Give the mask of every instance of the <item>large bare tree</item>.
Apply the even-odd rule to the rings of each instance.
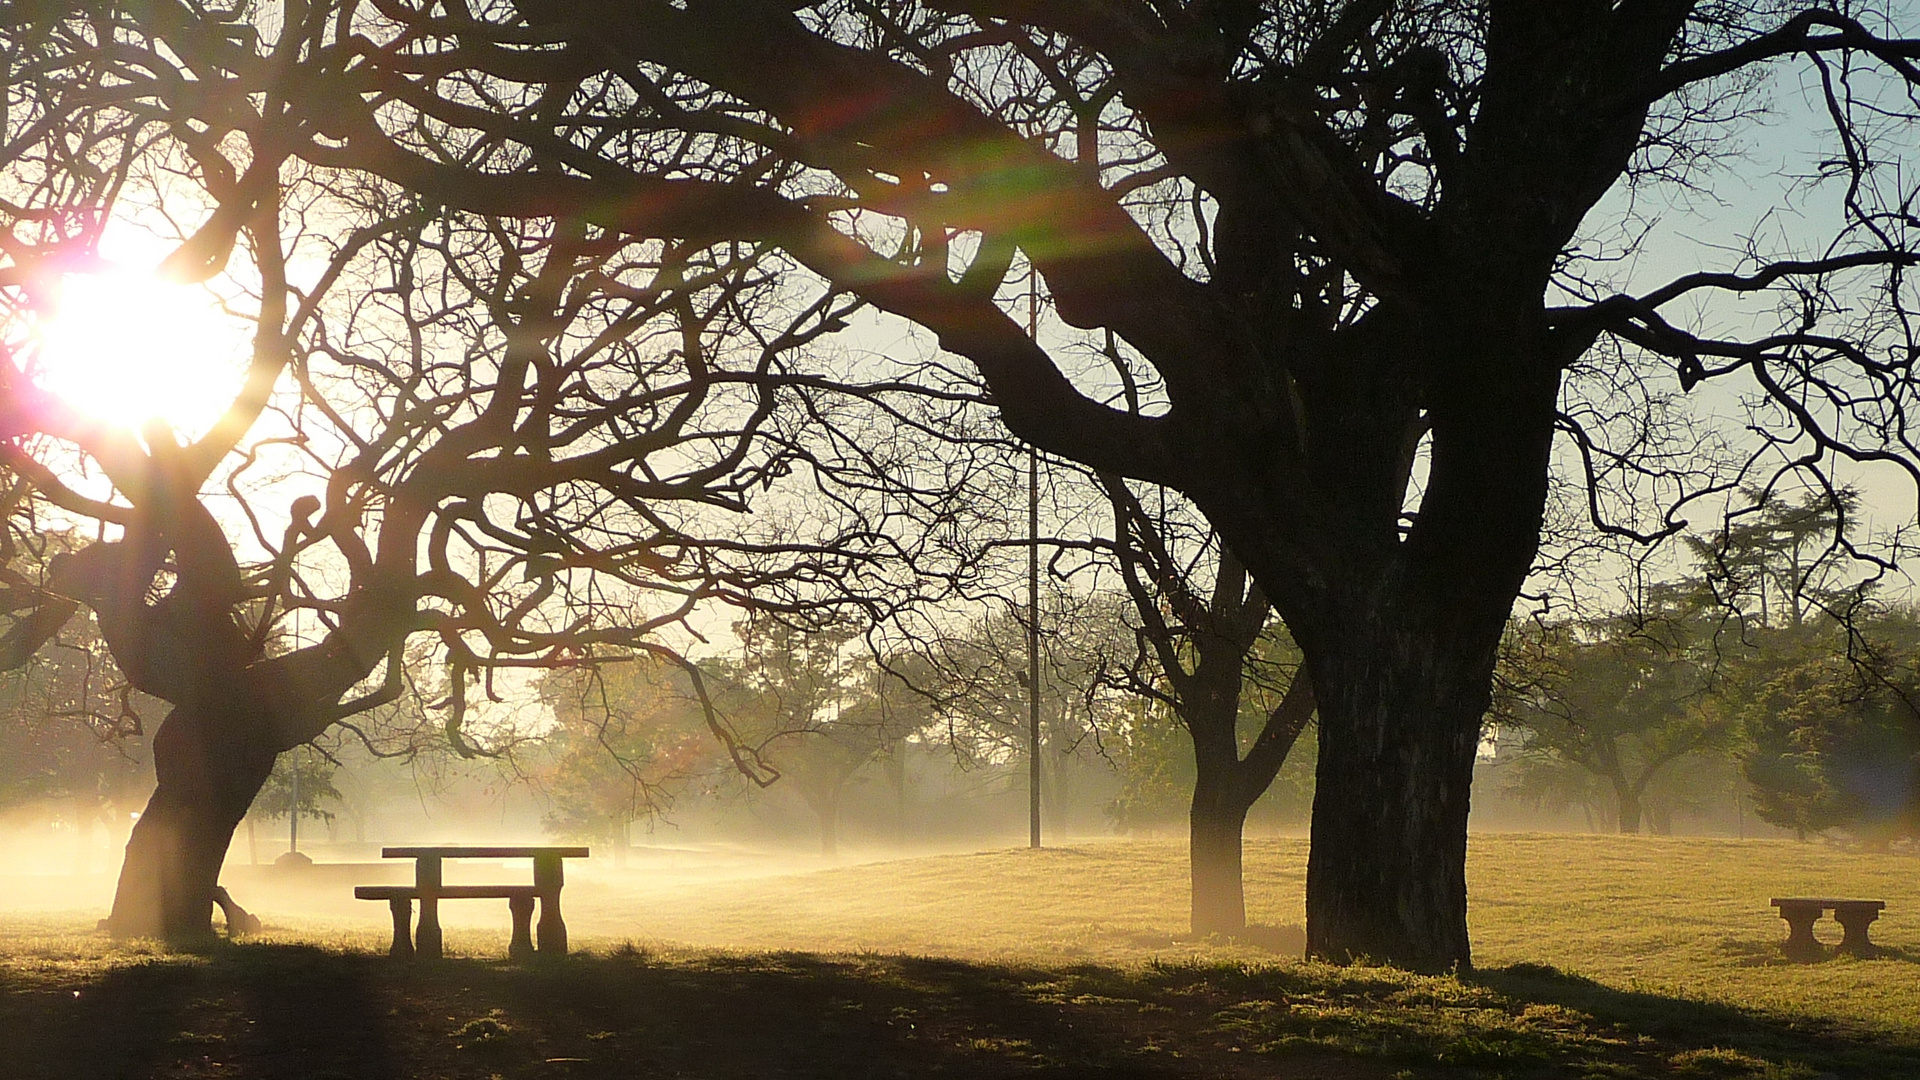
[[[222,114],[222,126],[166,126],[177,95],[199,93],[162,78],[176,64],[133,26],[72,16],[45,29],[85,85],[123,89],[14,118],[16,139],[72,146],[67,131],[108,130],[106,171],[64,154],[5,206],[8,338],[0,463],[15,479],[9,507],[30,496],[102,539],[55,558],[46,581],[8,580],[0,661],[19,664],[85,604],[129,684],[171,706],[152,739],[157,786],[130,840],[109,925],[117,934],[189,939],[210,933],[211,900],[232,834],[279,755],[400,695],[410,639],[429,639],[446,675],[437,709],[446,736],[461,753],[482,753],[487,735],[468,724],[470,695],[493,694],[501,671],[579,664],[642,650],[673,658],[670,631],[709,601],[805,607],[815,577],[844,589],[875,535],[855,519],[822,520],[806,535],[739,523],[752,495],[777,488],[805,453],[783,430],[783,365],[844,316],[848,303],[829,294],[793,297],[755,254],[735,247],[635,239],[573,218],[507,221],[429,207],[383,183],[317,172],[285,157],[283,138],[302,134],[282,84]],[[62,273],[87,267],[116,212],[141,200],[218,207],[168,262],[175,273],[204,278],[228,269],[251,293],[252,352],[238,396],[208,431],[187,436],[155,421],[136,435],[38,387],[32,322]],[[57,83],[25,62],[12,74]]]

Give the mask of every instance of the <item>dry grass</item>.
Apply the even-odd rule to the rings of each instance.
[[[1187,888],[1184,845],[1162,842],[1103,841],[1033,851],[1018,849],[918,858],[711,884],[649,885],[643,872],[569,886],[569,924],[599,936],[636,936],[663,942],[733,948],[903,952],[997,961],[1126,963],[1192,952],[1174,940],[1186,930]],[[1258,924],[1295,927],[1295,954],[1304,946],[1299,896],[1303,883],[1304,842],[1288,846],[1260,845],[1260,864],[1252,870],[1250,920]],[[1200,951],[1215,958],[1272,958],[1270,950],[1218,945]]]
[[[1616,987],[1849,1022],[1920,1039],[1920,857],[1845,851],[1821,844],[1768,840],[1669,839],[1590,836],[1491,836],[1475,838],[1469,865],[1476,961],[1483,966],[1541,962]],[[1787,962],[1778,952],[1786,928],[1768,904],[1775,896],[1832,896],[1885,900],[1889,906],[1871,932],[1884,957],[1866,964],[1843,958],[1812,965]],[[1838,941],[1838,928],[1828,918],[1816,928],[1825,941]]]
[[[1469,858],[1472,934],[1480,967],[1542,963],[1610,986],[1832,1018],[1899,1031],[1920,1032],[1920,858],[1782,841],[1487,833],[1473,837]],[[570,923],[590,935],[714,947],[932,954],[991,961],[1137,963],[1153,959],[1260,961],[1299,947],[1307,844],[1302,839],[1253,839],[1246,846],[1249,921],[1281,931],[1252,944],[1183,942],[1186,896],[1185,845],[1169,841],[1099,842],[1036,852],[1019,849],[915,859],[712,884],[648,887],[643,873],[569,887]],[[1785,930],[1768,901],[1782,895],[1834,895],[1887,900],[1889,907],[1872,932],[1887,958],[1863,965],[1843,958],[1819,965],[1791,964],[1778,954]],[[1837,927],[1828,919],[1819,933],[1837,941]]]

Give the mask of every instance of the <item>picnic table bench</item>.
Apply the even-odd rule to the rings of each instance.
[[[382,848],[382,857],[415,859],[415,883],[411,886],[356,886],[355,898],[389,902],[395,932],[389,955],[395,958],[440,958],[442,951],[442,933],[437,910],[440,899],[506,898],[514,923],[509,955],[520,959],[534,955],[557,956],[567,953],[567,932],[561,915],[560,896],[564,881],[562,859],[588,857],[588,847],[500,846],[407,846]],[[528,858],[534,863],[532,884],[480,885],[446,885],[443,880],[443,861],[463,858],[511,859]],[[417,932],[412,932],[412,901],[421,902]],[[536,940],[531,923],[536,899],[541,907]]]
[[[1789,926],[1789,936],[1784,947],[1788,955],[1802,958],[1820,955],[1821,944],[1813,936],[1813,927],[1824,912],[1831,911],[1843,930],[1843,939],[1839,946],[1841,950],[1864,958],[1875,954],[1868,937],[1868,928],[1886,906],[1884,901],[1822,898],[1773,898],[1771,902]]]

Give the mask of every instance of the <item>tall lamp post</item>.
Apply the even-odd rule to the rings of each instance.
[[[1041,733],[1039,597],[1039,517],[1038,448],[1030,442],[1028,468],[1028,514],[1029,536],[1027,639],[1028,655],[1027,675],[1030,818],[1030,849],[1041,848]],[[1028,328],[1030,339],[1037,340],[1037,272],[1030,260],[1028,288]]]
[[[290,852],[298,854],[298,824],[300,816],[300,750],[297,746],[292,753],[292,771],[290,813]]]
[[[298,825],[300,814],[300,747],[294,747],[291,759],[292,764],[291,797],[289,810],[290,826],[290,853],[298,854]],[[292,613],[292,649],[298,649],[300,645],[300,614],[297,608]]]

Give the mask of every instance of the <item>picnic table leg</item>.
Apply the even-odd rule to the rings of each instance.
[[[538,928],[538,950],[540,954],[551,957],[565,955],[568,950],[567,932],[561,915],[560,896],[564,881],[562,859],[558,854],[545,853],[534,856],[534,885],[540,900],[541,913]]]
[[[534,945],[530,931],[531,922],[534,905],[534,896],[512,896],[508,900],[513,922],[512,936],[509,949],[509,956],[516,959],[525,959],[534,955]]]
[[[414,953],[411,931],[412,911],[412,900],[407,897],[391,897],[389,901],[393,924],[394,934],[389,957],[398,960],[412,959]]]
[[[1797,959],[1818,958],[1822,953],[1822,949],[1811,929],[1822,913],[1818,906],[1794,904],[1783,904],[1779,906],[1780,915],[1789,925],[1789,936],[1784,946],[1784,952],[1790,957]]]
[[[421,900],[421,912],[415,939],[416,954],[423,959],[439,959],[442,954],[442,936],[437,907],[442,880],[442,859],[436,855],[422,855],[416,859],[416,886]]]
[[[1869,908],[1843,907],[1835,911],[1835,918],[1842,926],[1844,933],[1839,949],[1862,958],[1872,958],[1875,954],[1875,950],[1868,937],[1868,926],[1879,917],[1879,911]]]

